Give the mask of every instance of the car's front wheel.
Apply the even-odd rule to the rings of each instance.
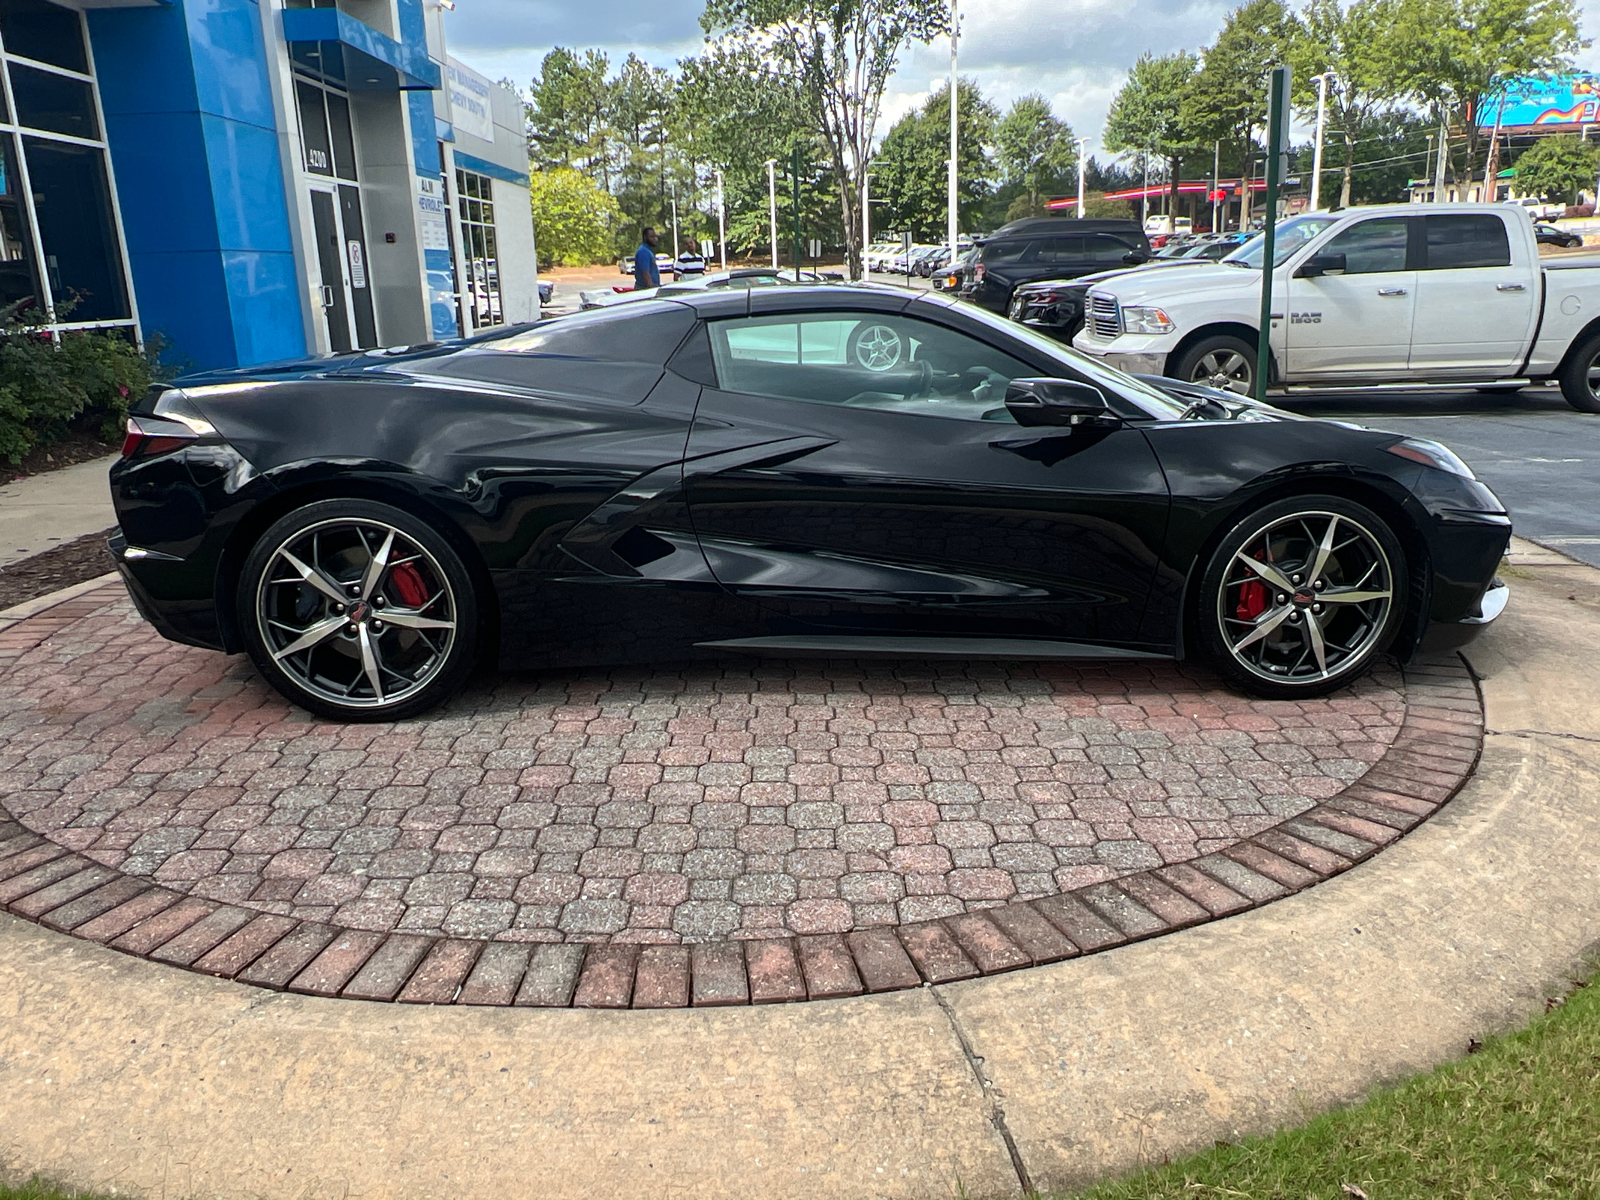
[[[287,698],[319,715],[345,721],[388,721],[416,715],[442,702],[460,687],[473,667],[477,647],[478,607],[470,573],[449,543],[427,523],[398,508],[366,499],[316,501],[287,514],[262,534],[245,561],[237,592],[238,621],[250,656],[265,678]]]
[[[1219,335],[1198,341],[1182,354],[1172,375],[1181,380],[1249,396],[1254,396],[1257,348],[1239,337]]]
[[[1392,641],[1404,614],[1407,573],[1404,551],[1389,525],[1370,509],[1336,496],[1312,495],[1275,502],[1244,517],[1223,538],[1206,567],[1198,597],[1198,629],[1206,654],[1221,672],[1244,690],[1274,698],[1314,697],[1345,686],[1364,673]]]

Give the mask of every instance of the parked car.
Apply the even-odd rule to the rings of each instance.
[[[661,287],[638,290],[626,287],[605,288],[582,291],[579,295],[581,310],[610,307],[617,304],[672,296],[694,291],[791,285],[796,282],[794,270],[762,267],[711,273],[703,272],[665,283]],[[825,281],[823,277],[803,271],[799,282],[815,283]]]
[[[990,310],[1002,314],[1008,310],[1013,289],[1019,284],[1042,279],[1063,279],[1088,274],[1116,265],[1131,265],[1150,260],[1151,253],[1148,240],[1136,222],[1120,220],[1043,219],[1014,223],[981,242],[981,252],[974,267],[969,299]]]
[[[937,291],[946,291],[965,296],[970,288],[972,272],[981,250],[975,246],[962,253],[954,263],[936,272],[930,277],[933,289]]]
[[[1560,218],[1565,215],[1567,206],[1563,203],[1554,203],[1546,202],[1534,197],[1530,197],[1506,202],[1519,208],[1534,220],[1547,220]]]
[[[1069,344],[1082,328],[1087,308],[1087,295],[1093,287],[1108,280],[1131,272],[1204,265],[1207,260],[1196,258],[1157,258],[1148,263],[1101,272],[1071,280],[1049,280],[1020,285],[1014,291],[1008,314],[1009,318],[1065,343]]]
[[[1560,229],[1554,226],[1541,222],[1535,222],[1534,229],[1536,240],[1539,245],[1550,245],[1563,248],[1574,248],[1584,245],[1582,236],[1574,232]]]
[[[109,546],[141,614],[169,639],[250,657],[259,674],[294,703],[333,721],[396,721],[445,701],[480,663],[514,669],[752,654],[1036,659],[1203,658],[1238,688],[1277,699],[1320,696],[1355,681],[1377,660],[1468,641],[1503,609],[1507,590],[1495,577],[1512,528],[1500,502],[1439,443],[1290,414],[1188,383],[1147,384],[984,311],[896,287],[704,290],[567,317],[490,339],[193,376],[140,397],[109,485],[120,526]]]
[[[659,250],[654,253],[658,272],[664,275],[669,274],[672,270],[673,261],[670,254]],[[619,260],[619,273],[630,277],[634,275],[634,259],[632,255]]]
[[[1600,266],[1583,257],[1540,261],[1533,225],[1505,203],[1382,206],[1300,216],[1277,227],[1272,306],[1283,315],[1272,323],[1270,380],[1281,385],[1439,382],[1502,389],[1540,380],[1558,380],[1567,402],[1580,411],[1600,413]],[[1255,386],[1264,238],[1258,238],[1214,266],[1120,276],[1090,291],[1087,324],[1074,340],[1075,348],[1117,366],[1250,393]]]

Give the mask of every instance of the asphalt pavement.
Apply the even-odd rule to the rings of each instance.
[[[1531,387],[1508,395],[1449,390],[1336,392],[1273,397],[1273,404],[1307,415],[1346,419],[1369,426],[1439,441],[1453,449],[1508,506],[1517,534],[1590,564],[1600,565],[1600,417],[1570,409],[1555,387]]]

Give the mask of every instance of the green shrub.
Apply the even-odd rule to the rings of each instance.
[[[142,351],[118,331],[66,331],[56,338],[36,327],[11,322],[0,327],[0,460],[17,463],[32,450],[59,441],[75,430],[87,430],[110,442],[120,435],[130,401],[142,395],[154,381],[166,374],[157,361],[161,346],[155,338]]]

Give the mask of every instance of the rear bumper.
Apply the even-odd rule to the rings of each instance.
[[[108,539],[107,544],[120,575],[137,610],[162,636],[179,643],[215,650],[225,649],[214,602],[208,594],[203,599],[194,597],[193,568],[183,560],[170,557],[139,557],[140,549],[130,547],[120,527]]]

